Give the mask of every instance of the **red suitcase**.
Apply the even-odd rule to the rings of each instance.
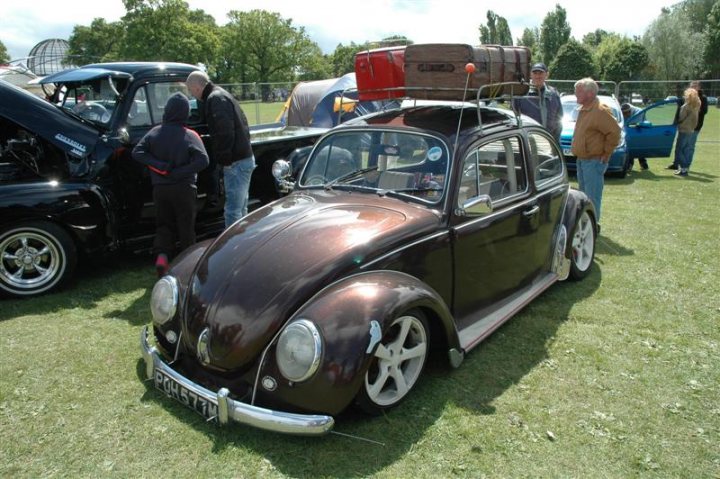
[[[376,49],[360,52],[355,55],[355,72],[360,101],[380,100],[404,97],[406,92],[401,88],[405,85],[404,64],[404,58],[405,46]],[[396,90],[382,90],[389,88],[400,88]]]
[[[479,88],[490,83],[513,82],[525,82],[524,86],[504,86],[493,90],[483,89],[483,97],[505,94],[523,95],[527,93],[529,85],[531,58],[530,50],[526,47],[519,47],[492,45],[473,46],[465,44],[414,44],[406,47],[405,56],[405,84],[408,96],[424,99],[461,101],[475,99]],[[467,77],[465,67],[467,63],[475,63],[475,72],[470,75],[467,94],[463,94]]]

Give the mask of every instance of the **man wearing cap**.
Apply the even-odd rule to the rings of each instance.
[[[548,73],[547,66],[543,63],[537,63],[532,66],[531,73],[531,85],[527,96],[513,100],[513,109],[532,118],[542,125],[559,141],[562,130],[562,119],[563,113],[560,96],[556,89],[546,84]]]

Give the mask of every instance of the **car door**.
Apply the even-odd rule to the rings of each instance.
[[[663,100],[644,109],[627,119],[625,123],[626,140],[629,156],[633,158],[668,157],[672,149],[677,129],[676,117],[679,106],[677,100]]]
[[[527,166],[520,136],[509,136],[474,145],[465,153],[457,184],[456,204],[451,221],[451,235],[453,239],[454,281],[453,309],[460,329],[473,322],[479,312],[491,310],[515,292],[530,284],[537,275],[540,268],[534,248],[537,241],[540,209],[528,186]],[[493,211],[482,213],[468,213],[463,206],[469,201],[482,195],[490,196]]]

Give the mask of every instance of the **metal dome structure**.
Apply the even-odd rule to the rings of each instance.
[[[27,61],[27,67],[34,73],[39,76],[44,76],[56,73],[68,68],[72,65],[65,63],[65,57],[69,49],[69,44],[66,40],[60,39],[47,39],[36,44],[30,51]]]

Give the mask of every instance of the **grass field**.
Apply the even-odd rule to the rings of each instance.
[[[603,209],[603,229],[592,274],[582,282],[556,284],[477,348],[457,371],[433,364],[407,402],[383,417],[372,419],[350,413],[339,418],[335,433],[318,439],[282,436],[240,426],[216,427],[153,389],[143,378],[138,342],[141,327],[149,321],[148,301],[154,278],[149,258],[126,256],[86,266],[75,283],[65,291],[31,300],[0,300],[0,477],[376,477],[385,478],[452,477],[661,477],[720,478],[720,184],[720,109],[710,108],[689,178],[681,179],[664,169],[669,159],[650,159],[650,171],[633,171],[625,180],[607,179]]]

